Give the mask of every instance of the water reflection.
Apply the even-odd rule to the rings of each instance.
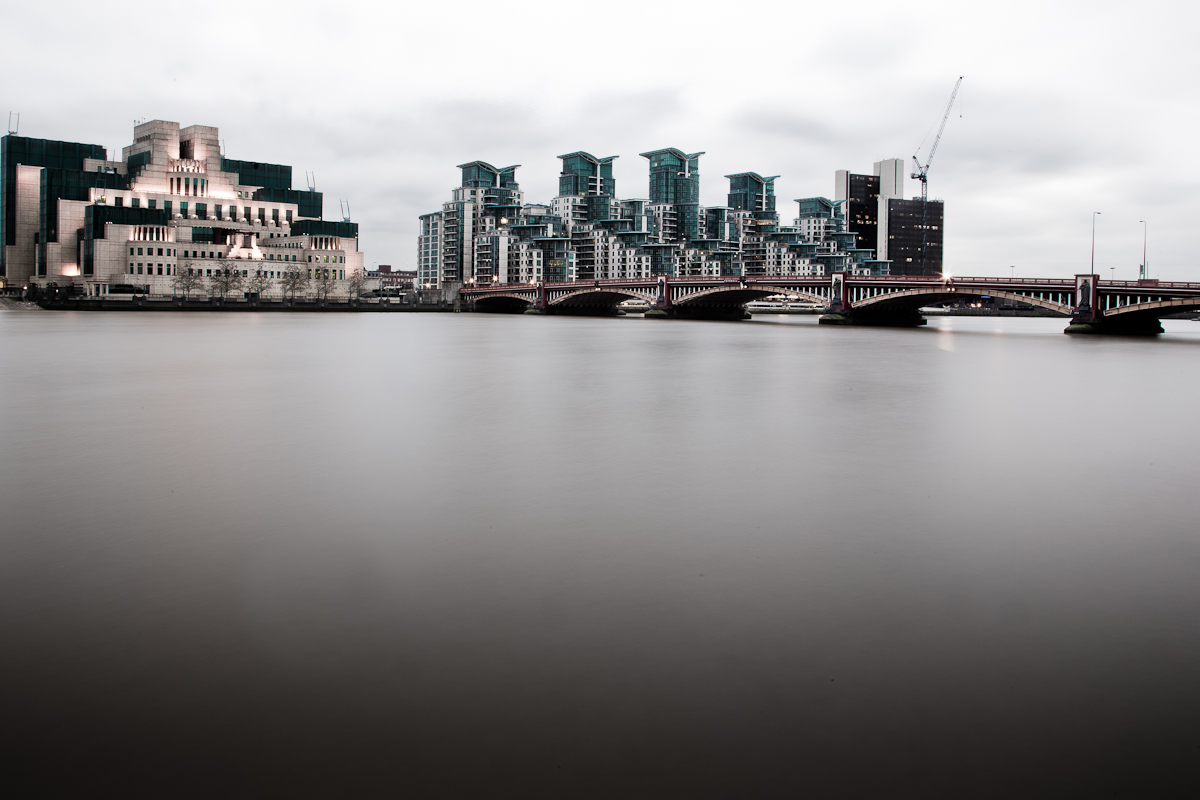
[[[21,766],[12,778],[47,790],[78,785],[204,795],[265,792],[459,796],[489,791],[543,796],[964,793],[979,796],[1128,789],[1164,797],[1196,750],[1197,588],[1195,396],[1200,323],[1170,320],[1160,341],[1063,337],[1060,319],[940,318],[923,330],[827,329],[802,316],[728,323],[451,315],[344,316],[0,313],[0,398],[8,423],[1,455],[0,618],[4,745]]]

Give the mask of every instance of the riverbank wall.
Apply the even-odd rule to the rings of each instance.
[[[194,312],[300,312],[323,313],[449,313],[461,311],[459,304],[443,301],[430,303],[408,302],[403,298],[379,298],[312,300],[308,299],[286,300],[205,298],[201,299],[161,298],[142,296],[76,297],[63,298],[44,298],[37,301],[39,307],[50,310]]]

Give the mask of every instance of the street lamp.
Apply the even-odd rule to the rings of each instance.
[[[1140,279],[1147,279],[1147,237],[1148,233],[1147,230],[1148,226],[1145,220],[1140,221],[1144,228],[1144,244],[1143,261],[1140,268]]]
[[[1095,225],[1096,217],[1102,213],[1097,211],[1093,213],[1092,249],[1091,260],[1091,274],[1095,274],[1094,265],[1095,243]]]
[[[1010,266],[1011,273],[1010,275],[1010,279],[1015,279],[1015,266],[1011,265]]]

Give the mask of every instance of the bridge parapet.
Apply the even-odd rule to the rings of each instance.
[[[826,304],[827,315],[821,321],[849,324],[922,325],[919,308],[953,299],[990,296],[1029,304],[1073,318],[1068,332],[1161,332],[1157,318],[1182,311],[1200,310],[1200,283],[1147,280],[1131,281],[1104,281],[1096,274],[1082,274],[1069,278],[1026,278],[832,274],[826,275],[785,275],[682,277],[669,276],[528,284],[499,284],[463,287],[462,294],[472,308],[524,305],[547,311],[613,310],[623,299],[642,299],[652,303],[663,315],[684,316],[698,312],[741,309],[749,301],[773,294],[794,294]]]

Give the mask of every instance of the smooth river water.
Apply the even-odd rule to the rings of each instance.
[[[0,781],[22,796],[225,797],[839,797],[1192,796],[1200,778],[1200,322],[1169,321],[1158,340],[1065,337],[1061,319],[952,318],[915,330],[820,328],[810,316],[735,323],[444,314],[344,315],[7,312],[0,314]]]

